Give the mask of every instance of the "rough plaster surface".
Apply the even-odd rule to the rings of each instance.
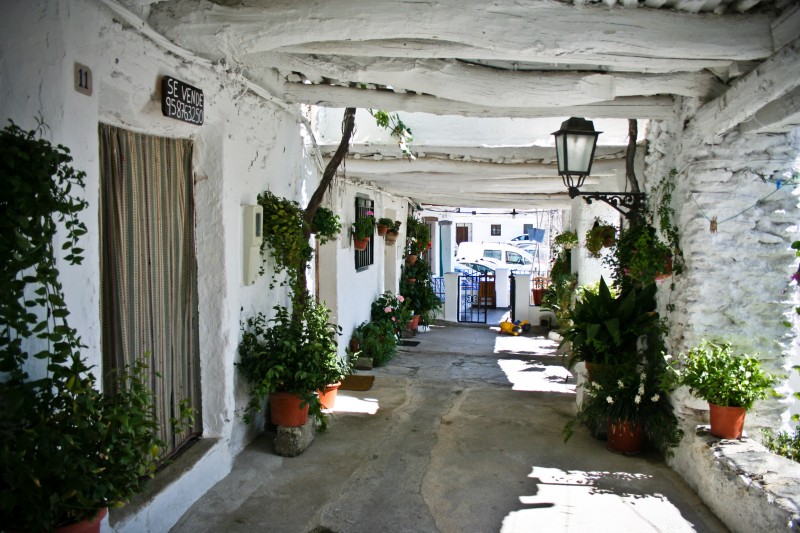
[[[669,348],[674,354],[688,349],[704,337],[731,341],[741,352],[759,353],[766,370],[782,374],[799,361],[797,316],[791,312],[798,298],[796,289],[786,284],[797,263],[789,244],[798,238],[800,214],[798,191],[787,187],[777,191],[775,183],[762,180],[797,165],[800,142],[797,130],[784,135],[741,135],[733,131],[711,145],[683,136],[683,120],[650,123],[645,186],[649,193],[672,168],[678,171],[673,203],[687,270],[659,287],[660,312],[669,319]],[[711,446],[708,438],[694,435],[695,425],[708,423],[707,404],[681,388],[672,397],[686,435],[670,464],[695,488],[707,504],[735,531],[776,531],[786,529],[797,512],[800,495],[796,482],[797,472],[760,447],[754,443]],[[770,399],[757,403],[747,416],[744,427],[751,437],[759,439],[761,427],[780,428],[799,407],[790,396],[782,400]],[[697,102],[683,101],[681,116],[691,116]],[[710,232],[710,219],[717,216],[717,233]],[[743,449],[747,452],[730,457],[728,451]],[[786,380],[778,388],[785,393],[790,389]],[[669,312],[666,304],[673,304],[676,310]],[[781,324],[789,319],[791,329]],[[798,379],[792,376],[795,391]]]

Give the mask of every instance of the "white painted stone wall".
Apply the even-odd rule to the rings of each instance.
[[[247,92],[238,81],[221,70],[213,71],[165,52],[134,30],[115,21],[106,8],[91,0],[38,0],[27,2],[4,2],[0,30],[0,117],[4,123],[10,118],[25,129],[33,128],[39,115],[49,127],[44,136],[71,149],[75,167],[87,173],[84,195],[90,205],[82,217],[89,231],[80,244],[87,250],[83,266],[60,265],[72,325],[77,328],[87,348],[82,352],[90,364],[101,368],[99,238],[98,229],[99,177],[98,123],[102,122],[150,134],[194,140],[194,158],[201,363],[204,436],[220,439],[215,447],[192,472],[161,494],[151,508],[165,511],[157,514],[145,511],[116,526],[119,531],[167,531],[198,496],[228,472],[233,458],[254,436],[258,428],[245,426],[240,416],[248,398],[246,386],[235,370],[240,320],[287,300],[284,290],[269,291],[267,277],[260,277],[253,286],[242,285],[242,205],[255,203],[258,193],[266,189],[302,201],[314,190],[319,174],[301,135],[297,112],[295,116]],[[169,75],[202,89],[205,95],[205,124],[198,127],[163,117],[160,110],[160,76]],[[92,68],[95,92],[89,97],[73,91],[73,64],[77,61]]]
[[[686,272],[673,278],[674,291],[667,282],[659,289],[660,311],[670,322],[669,348],[675,353],[686,350],[704,338],[729,340],[742,352],[759,353],[766,370],[785,374],[800,358],[798,344],[797,289],[788,285],[790,274],[797,268],[797,260],[788,246],[800,237],[800,190],[785,187],[778,191],[773,176],[793,167],[798,168],[800,133],[796,130],[784,135],[742,135],[733,131],[709,145],[683,135],[684,118],[693,113],[696,103],[683,101],[678,121],[652,123],[648,132],[649,145],[645,184],[648,191],[674,167],[678,172],[673,204],[686,262]],[[733,467],[718,455],[711,456],[695,434],[695,425],[708,423],[707,404],[690,396],[685,390],[678,390],[672,398],[687,435],[670,462],[701,495],[709,506],[735,531],[750,531],[753,524],[768,531],[776,523],[775,513],[782,513],[784,525],[794,512],[796,517],[800,494],[788,488],[796,481],[779,475],[767,479],[745,465],[759,464],[767,460],[751,458]],[[747,414],[745,430],[752,438],[760,439],[760,427],[785,428],[791,413],[798,411],[796,403],[790,396],[783,400],[770,399],[759,403]],[[709,219],[718,219],[718,232],[711,233]],[[774,504],[778,497],[788,506],[778,510]],[[675,305],[675,312],[667,312],[667,303]],[[778,390],[788,392],[786,381]],[[793,327],[782,325],[788,319]]]
[[[369,321],[372,302],[387,289],[397,294],[399,288],[400,270],[404,260],[405,223],[408,213],[408,200],[387,194],[369,185],[337,179],[323,204],[339,213],[343,229],[338,239],[322,246],[319,265],[320,295],[332,311],[332,321],[341,326],[342,330],[339,345],[339,356],[345,358],[345,349],[354,329],[364,321]],[[375,218],[387,217],[403,221],[396,244],[387,246],[383,238],[376,234],[373,238],[374,252],[374,263],[361,271],[356,271],[353,244],[349,229],[355,220],[355,199],[358,194],[374,200]]]

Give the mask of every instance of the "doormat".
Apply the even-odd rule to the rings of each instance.
[[[401,340],[398,342],[398,346],[412,347],[420,344],[420,341]]]
[[[344,378],[340,390],[365,391],[369,390],[372,386],[375,378],[373,375],[349,375]]]

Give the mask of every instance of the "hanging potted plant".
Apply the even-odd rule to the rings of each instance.
[[[399,235],[399,229],[401,225],[401,221],[393,221],[392,225],[388,228],[385,237],[385,245],[394,245],[396,242]]]
[[[592,227],[585,235],[585,245],[589,253],[590,257],[597,258],[601,258],[600,251],[604,248],[611,248],[615,243],[616,231],[616,227],[597,218]]]
[[[709,402],[710,418],[710,431],[712,435],[727,439],[738,439],[742,435],[746,411],[750,409],[756,400],[765,398],[775,381],[774,377],[762,371],[757,357],[744,354],[734,355],[730,343],[717,343],[704,340],[686,354],[682,354],[669,366],[673,372],[673,380],[679,385],[687,386],[691,393]]]
[[[389,218],[383,217],[378,219],[377,224],[377,231],[380,236],[385,236],[390,228],[394,228],[394,221]]]
[[[335,239],[341,232],[341,224],[338,216],[330,209],[320,206],[315,213],[311,225],[311,231],[316,237],[320,244],[324,244],[331,240]]]
[[[561,249],[565,250],[569,250],[574,248],[578,246],[578,237],[576,232],[567,230],[561,233],[554,238],[553,242],[555,246]]]
[[[352,226],[351,231],[354,241],[354,246],[356,250],[362,251],[367,248],[368,242],[373,234],[375,227],[375,222],[374,213],[371,211],[366,211],[365,215],[356,218],[355,222]]]

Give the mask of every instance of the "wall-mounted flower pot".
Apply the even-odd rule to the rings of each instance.
[[[416,283],[417,279],[415,278],[409,277],[408,279],[407,277],[407,282],[410,283]]]
[[[398,237],[398,233],[394,232],[388,232],[385,236],[385,244],[388,245],[393,245],[395,244]]]
[[[710,431],[712,435],[725,439],[739,439],[742,435],[746,411],[743,407],[731,407],[721,406],[709,403],[710,417]]]
[[[355,249],[359,251],[363,251],[367,248],[370,238],[359,239],[354,237],[353,241]]]
[[[271,393],[269,398],[271,419],[272,423],[277,426],[290,427],[297,427],[305,425],[308,419],[308,413],[309,407],[307,403],[301,408],[302,398],[298,395],[293,393],[283,392]]]
[[[378,223],[377,228],[378,235],[383,236],[387,234],[389,228],[390,227],[379,224]]]
[[[341,382],[336,382],[336,383],[328,385],[323,389],[318,390],[317,392],[322,409],[333,409],[334,407],[338,391],[341,385]]]
[[[413,265],[417,262],[418,258],[418,255],[414,254],[409,254],[405,257],[409,265]]]

